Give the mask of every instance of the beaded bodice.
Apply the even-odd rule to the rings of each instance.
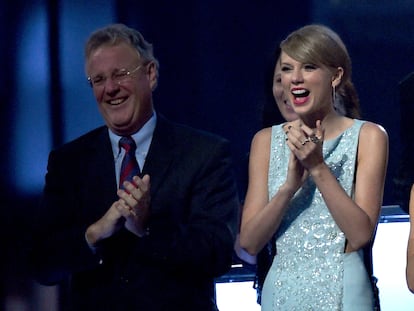
[[[271,283],[275,286],[273,297],[273,310],[341,310],[342,295],[343,257],[345,245],[345,237],[333,219],[321,195],[310,176],[291,201],[288,209],[276,234],[276,242],[277,254],[272,266],[274,278]],[[359,131],[364,121],[354,120],[354,124],[335,139],[324,141],[323,148],[324,159],[334,175],[349,196],[353,196],[353,189]],[[269,199],[275,194],[286,178],[290,151],[285,141],[285,134],[281,124],[272,128],[270,163],[268,181]]]

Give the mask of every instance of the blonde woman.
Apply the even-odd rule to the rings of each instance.
[[[262,311],[279,310],[373,310],[374,304],[372,288],[362,258],[363,248],[370,243],[376,228],[381,206],[388,158],[388,135],[382,127],[374,123],[345,117],[336,111],[334,105],[336,91],[352,87],[351,74],[351,63],[345,46],[337,34],[327,27],[319,25],[309,25],[292,32],[281,44],[281,82],[298,119],[261,130],[253,137],[249,162],[249,183],[243,211],[239,244],[251,254],[255,254],[276,234],[277,259],[273,262],[264,284],[262,296]]]

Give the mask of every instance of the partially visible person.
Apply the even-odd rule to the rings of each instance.
[[[414,292],[414,182],[411,187],[409,202],[410,228],[408,243],[407,248],[407,255],[406,276],[407,284],[409,289],[413,294]]]
[[[269,65],[269,69],[265,72],[265,79],[264,92],[265,96],[261,110],[261,114],[260,118],[261,128],[271,127],[272,126],[283,122],[287,120],[291,121],[297,118],[297,116],[283,91],[283,88],[281,84],[281,74],[279,58],[280,56],[280,49],[278,46],[271,56],[272,58]]]
[[[327,27],[319,25],[309,25],[295,31],[281,43],[281,55],[282,85],[298,117],[295,121],[287,122],[259,131],[252,140],[249,165],[249,183],[242,216],[240,243],[251,255],[257,254],[276,232],[276,243],[277,255],[265,280],[262,298],[262,310],[326,309],[333,310],[374,310],[374,299],[369,276],[363,262],[363,248],[370,244],[376,228],[382,201],[388,156],[388,136],[382,127],[371,122],[345,117],[337,112],[334,105],[335,95],[339,89],[352,87],[351,74],[351,63],[345,46],[337,34]]]
[[[214,278],[227,272],[231,267],[234,241],[237,233],[239,202],[228,141],[215,135],[171,122],[155,111],[152,95],[158,81],[158,62],[153,53],[152,47],[139,32],[121,24],[111,24],[91,34],[85,46],[85,69],[101,114],[106,124],[51,152],[49,158],[42,204],[32,257],[32,262],[36,279],[44,285],[65,284],[69,294],[63,301],[62,309],[75,311],[108,310],[136,311],[195,310],[216,311]],[[124,175],[129,176],[129,167],[137,170],[123,181]],[[122,144],[124,140],[129,140],[127,145]]]
[[[281,54],[280,47],[275,54],[276,63],[275,63],[273,79],[272,90],[274,100],[281,115],[284,121],[288,121],[288,122],[296,120],[298,117],[287,95],[283,90],[281,74],[282,74],[280,60],[280,52]]]

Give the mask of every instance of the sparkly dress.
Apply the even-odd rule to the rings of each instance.
[[[373,295],[369,279],[363,261],[361,252],[344,253],[346,239],[344,234],[335,223],[320,193],[312,179],[308,178],[302,187],[291,200],[290,206],[276,234],[276,243],[277,253],[265,281],[262,296],[262,311],[326,310],[357,311],[373,310]],[[364,121],[354,120],[354,124],[333,140],[324,141],[323,148],[324,159],[348,195],[353,196],[353,183],[355,176],[355,170],[359,132]],[[272,129],[270,163],[268,180],[269,198],[273,197],[286,178],[290,151],[285,141],[285,134],[281,125],[276,125]]]

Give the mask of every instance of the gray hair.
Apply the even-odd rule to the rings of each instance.
[[[147,63],[152,62],[155,64],[157,75],[158,77],[159,62],[154,56],[152,44],[146,41],[142,34],[138,31],[123,24],[111,24],[95,31],[90,36],[85,46],[85,58],[88,59],[93,51],[104,45],[110,45],[114,46],[122,43],[126,43],[137,50],[138,55]]]

